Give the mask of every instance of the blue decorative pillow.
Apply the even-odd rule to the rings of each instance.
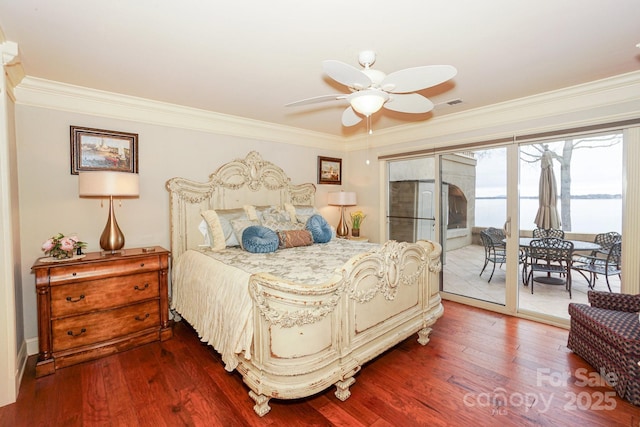
[[[330,241],[332,237],[332,231],[330,226],[324,218],[320,214],[315,214],[308,219],[306,223],[306,229],[310,231],[313,237],[313,241],[316,243],[325,243]]]
[[[277,251],[279,244],[279,238],[276,232],[266,227],[255,225],[246,228],[242,234],[242,247],[247,251],[253,253],[267,253]]]

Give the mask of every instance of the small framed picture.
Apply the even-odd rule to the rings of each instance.
[[[342,169],[342,159],[337,158],[333,158],[318,156],[318,184],[332,184],[341,185]]]
[[[138,173],[138,134],[71,126],[70,131],[71,155],[71,174],[77,174],[81,171],[113,171]]]

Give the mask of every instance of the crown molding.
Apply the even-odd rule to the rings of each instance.
[[[434,118],[426,122],[414,123],[376,131],[373,136],[359,135],[346,139],[348,152],[363,149],[368,146],[381,147],[404,143],[432,140],[445,137],[452,143],[452,139],[460,138],[459,143],[472,141],[474,137],[468,135],[482,131],[485,140],[488,131],[495,138],[525,134],[535,131],[553,130],[558,128],[553,119],[562,116],[568,117],[593,110],[611,108],[607,114],[598,113],[597,117],[569,119],[562,122],[562,128],[591,124],[618,121],[640,117],[640,71],[616,76],[583,84],[491,105]]]
[[[83,87],[27,76],[20,83],[15,89],[16,104],[45,108],[122,120],[142,122],[157,125],[188,129],[218,134],[327,149],[344,150],[343,138],[286,126],[167,103]]]
[[[538,123],[527,128],[526,132],[552,129],[558,126],[553,124],[541,125],[557,117],[609,107],[622,106],[622,112],[612,108],[610,113],[597,116],[601,122],[624,120],[637,117],[640,106],[640,75],[639,71],[479,108],[434,118],[426,122],[413,123],[376,131],[374,135],[356,135],[348,138],[234,116],[62,83],[28,76],[20,79],[14,90],[17,104],[53,109],[116,119],[141,122],[246,138],[341,151],[353,151],[374,147],[384,147],[398,144],[446,138],[450,145],[454,139],[463,142],[473,139],[472,133],[481,131],[485,136],[488,130],[494,137],[513,136],[515,127],[520,132],[524,131],[522,123]],[[575,126],[594,122],[593,118],[563,121],[562,126]],[[623,108],[628,104],[634,108]]]
[[[14,42],[4,40],[4,36],[0,29],[0,61],[4,70],[4,73],[6,77],[6,89],[11,99],[15,102],[14,89],[24,77],[24,71],[22,65],[19,61],[19,52],[18,45]]]

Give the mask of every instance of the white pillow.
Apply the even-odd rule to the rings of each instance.
[[[200,232],[203,236],[204,242],[202,246],[211,246],[211,243],[212,239],[210,235],[209,227],[206,221],[206,220],[203,219],[200,223],[198,227],[198,228]]]

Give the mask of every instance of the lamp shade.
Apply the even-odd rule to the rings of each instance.
[[[339,192],[332,192],[328,193],[328,204],[338,206],[352,206],[357,204],[356,199],[356,192],[349,192],[341,191]]]
[[[123,197],[135,197],[139,195],[139,177],[138,173],[106,171],[88,171],[79,173],[78,188],[79,197],[104,197],[108,196]]]
[[[389,99],[389,95],[385,92],[369,89],[371,90],[366,90],[355,93],[350,96],[350,104],[355,111],[367,117],[380,110],[385,102]]]

